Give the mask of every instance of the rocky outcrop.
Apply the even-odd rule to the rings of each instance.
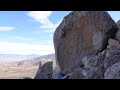
[[[115,34],[118,29],[116,24],[114,21],[107,12],[103,11],[75,11],[66,16],[59,26],[57,28],[54,34],[54,40],[55,54],[57,62],[57,64],[60,68],[60,71],[65,74],[72,73],[73,73],[71,77],[76,77],[74,76],[81,75],[76,78],[84,77],[82,75],[82,74],[81,70],[81,69],[80,69],[76,71],[77,68],[81,68],[84,65],[85,68],[88,68],[82,70],[84,72],[86,72],[86,76],[88,78],[94,78],[94,76],[97,75],[95,78],[103,78],[104,74],[103,74],[103,70],[101,68],[101,63],[99,66],[99,58],[95,57],[92,58],[94,59],[85,59],[86,61],[82,60],[83,57],[97,54],[106,48],[108,43],[109,38],[114,38],[115,36]],[[66,34],[64,38],[61,38],[61,29],[64,28]],[[94,72],[97,72],[102,73],[102,75],[99,75]],[[93,71],[92,74],[90,74],[91,70]],[[98,63],[98,66],[97,67],[93,65],[97,65]],[[88,72],[90,73],[87,74],[87,71]],[[96,59],[97,61],[97,62],[95,61]]]
[[[116,49],[112,49],[113,48],[109,49],[105,49],[102,53],[101,51],[98,55],[95,55],[85,56],[82,60],[83,67],[82,65],[81,67],[76,69],[70,73],[66,75],[67,77],[68,75],[69,79],[120,79],[120,72],[119,74],[120,70],[120,50]]]
[[[104,56],[102,55],[94,56],[96,55],[90,55],[92,56],[87,56],[82,59],[82,64],[84,65],[80,68],[73,71],[70,75],[68,73],[69,79],[100,79],[104,78],[104,70],[103,66]]]
[[[40,63],[38,70],[34,79],[52,79],[52,76],[53,72],[52,74],[53,70],[53,62],[51,61],[50,61],[46,62],[46,63],[42,65]]]

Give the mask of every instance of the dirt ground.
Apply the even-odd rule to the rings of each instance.
[[[22,77],[29,77],[33,79],[37,71],[39,65],[25,64],[18,66],[20,65],[14,64],[0,64],[0,79],[20,79]]]

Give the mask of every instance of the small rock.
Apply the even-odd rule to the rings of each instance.
[[[120,46],[119,41],[113,39],[109,39],[108,42],[109,46],[108,44],[107,48],[113,48],[120,49]]]

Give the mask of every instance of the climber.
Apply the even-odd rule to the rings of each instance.
[[[63,20],[64,24],[63,22],[63,27],[60,32],[61,32],[60,40],[63,40],[61,39],[65,37],[65,28],[64,30],[65,24],[65,19]],[[60,47],[61,41],[59,41],[58,46],[56,47]]]
[[[61,31],[62,33],[61,38],[64,38],[65,36],[65,30],[63,28]]]
[[[63,40],[61,39],[65,37],[65,33],[64,29],[61,29],[61,33],[60,40]],[[60,47],[61,41],[59,42],[57,47]]]
[[[65,17],[63,20],[63,28],[61,30],[61,34],[62,32],[61,38],[64,38],[65,36]]]

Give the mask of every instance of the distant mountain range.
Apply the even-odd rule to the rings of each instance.
[[[36,60],[40,59],[38,60],[49,59],[54,59],[55,58],[55,54],[43,55],[42,56],[33,54],[29,55],[25,55],[11,54],[0,54],[0,63],[4,63],[15,62],[26,60]]]
[[[41,59],[55,59],[55,54],[50,54],[48,55],[44,55],[37,58]],[[36,57],[35,59],[37,59]]]

